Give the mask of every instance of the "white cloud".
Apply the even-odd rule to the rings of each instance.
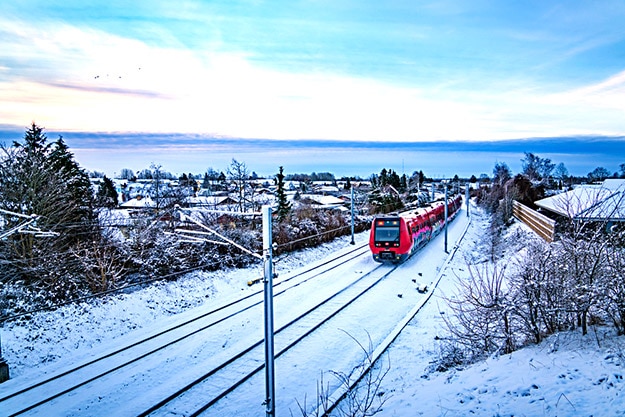
[[[136,40],[56,22],[33,27],[23,22],[10,22],[0,21],[0,48],[8,63],[0,74],[0,111],[5,123],[24,125],[33,120],[49,129],[95,131],[136,131],[206,133],[245,137],[284,138],[319,138],[361,140],[416,140],[493,139],[580,133],[580,125],[589,130],[595,129],[595,122],[582,114],[608,105],[623,110],[623,73],[594,86],[560,95],[541,95],[535,91],[510,91],[474,90],[458,94],[453,83],[449,86],[404,87],[374,80],[321,73],[289,73],[257,66],[244,54],[224,52],[222,48],[199,51],[152,46]],[[600,128],[614,133],[614,120],[602,120]],[[578,103],[571,107],[571,99]]]
[[[3,112],[12,122],[24,124],[35,118],[50,128],[81,130],[149,130],[180,132],[209,132],[248,137],[366,139],[392,139],[396,140],[429,139],[466,134],[466,125],[475,119],[471,114],[471,110],[460,105],[424,99],[417,90],[400,88],[369,80],[322,74],[292,74],[255,67],[243,55],[212,51],[202,52],[151,47],[135,40],[127,39],[92,30],[83,30],[67,25],[51,25],[46,28],[29,28],[17,23],[8,28],[16,35],[3,41],[6,45],[13,38],[11,53],[17,60],[24,39],[36,39],[30,50],[28,61],[49,68],[50,72],[31,74],[26,81],[17,78],[0,83],[0,94],[10,99],[11,105],[3,104]],[[456,126],[465,125],[462,131]]]
[[[587,103],[591,105],[603,108],[610,108],[620,110],[625,112],[625,70],[600,82],[570,91],[564,93],[559,96],[562,100]]]

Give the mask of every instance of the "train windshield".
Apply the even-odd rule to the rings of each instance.
[[[375,233],[374,238],[376,242],[384,242],[399,243],[400,233],[400,224],[399,219],[380,219],[376,220],[375,227]]]

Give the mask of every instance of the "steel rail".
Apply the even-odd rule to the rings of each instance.
[[[147,410],[137,415],[140,417],[144,417],[153,413],[187,392],[191,389],[248,354],[255,349],[261,346],[264,340],[260,340],[209,371],[195,380],[181,388]],[[276,359],[281,356],[348,307],[395,271],[400,265],[396,265],[389,271],[385,273],[347,302],[342,304],[339,308],[292,341],[284,348],[275,354]],[[285,330],[328,303],[351,288],[359,282],[363,280],[385,265],[377,265],[374,269],[363,275],[336,293],[335,293],[282,326],[274,334],[278,334]],[[221,399],[233,391],[259,372],[265,368],[264,364],[258,366],[217,395],[199,409],[188,416],[196,416],[205,411]]]
[[[203,314],[138,341],[51,377],[0,398],[0,404],[4,401],[25,393],[42,386],[56,381],[99,362],[146,343],[173,331],[180,329],[190,324],[245,301],[262,293],[260,290],[221,306]],[[11,415],[16,416],[31,410],[120,369],[147,357],[157,352],[224,321],[262,303],[261,300],[238,310],[225,317],[213,322],[138,356],[131,359],[113,368],[107,370],[74,385],[25,408]],[[365,244],[351,250],[281,281],[275,284],[276,287],[311,272],[324,267],[340,259],[347,257],[346,262],[360,257],[368,251],[360,251],[367,245]],[[287,291],[313,279],[341,265],[337,264],[318,272],[310,277],[280,291],[275,294],[277,296]]]

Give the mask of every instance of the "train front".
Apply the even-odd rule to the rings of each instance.
[[[390,262],[397,263],[401,262],[407,258],[410,244],[404,220],[400,217],[380,217],[373,220],[370,236],[369,244],[374,260],[378,262]]]

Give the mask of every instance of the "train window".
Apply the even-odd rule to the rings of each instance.
[[[376,221],[375,231],[374,238],[376,242],[385,243],[383,242],[399,243],[400,229],[400,222],[397,220],[386,220],[384,221]]]
[[[398,226],[394,227],[383,227],[377,226],[375,232],[375,242],[399,242],[400,231]]]

